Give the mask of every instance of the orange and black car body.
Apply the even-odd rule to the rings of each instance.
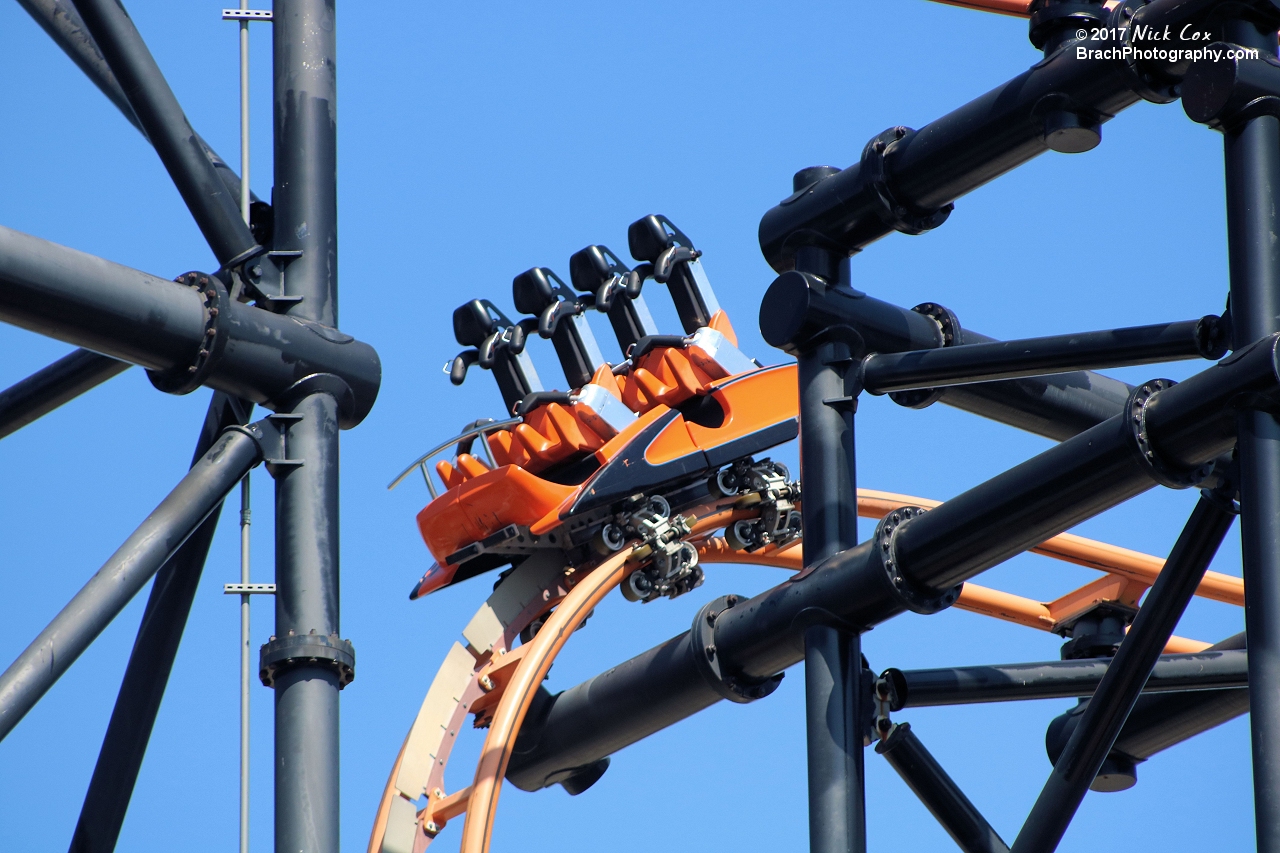
[[[470,453],[459,453],[453,462],[439,462],[435,469],[447,488],[417,515],[419,531],[436,562],[413,590],[413,598],[521,559],[539,548],[584,549],[621,504],[638,495],[663,495],[675,509],[708,497],[710,480],[720,468],[791,440],[798,434],[796,369],[794,365],[764,367],[719,378],[688,351],[663,347],[647,351],[643,361],[681,377],[682,393],[651,383],[643,404],[629,407],[641,410],[630,424],[613,436],[573,405],[550,401],[525,414],[523,423],[485,436],[497,466],[492,469]],[[612,396],[624,400],[637,385],[634,375],[595,377]],[[656,401],[665,396],[672,405]]]

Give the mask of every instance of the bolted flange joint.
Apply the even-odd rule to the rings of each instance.
[[[938,325],[942,338],[942,346],[947,347],[960,344],[962,340],[962,328],[956,315],[949,309],[937,303],[928,302],[912,307],[912,311],[923,315],[931,319]],[[931,405],[943,396],[945,389],[939,388],[928,388],[905,391],[889,392],[887,396],[894,402],[907,408],[922,409]]]
[[[906,522],[928,511],[924,508],[909,506],[896,509],[884,516],[877,526],[873,538],[873,549],[879,557],[886,576],[888,587],[895,598],[909,610],[926,615],[934,614],[949,607],[958,600],[963,584],[959,584],[945,591],[937,591],[922,586],[903,572],[896,556],[894,544],[897,533]]]
[[[720,615],[745,599],[736,595],[728,595],[713,600],[700,609],[694,618],[690,631],[690,641],[695,667],[709,686],[723,698],[736,703],[745,704],[764,697],[774,692],[786,673],[780,673],[761,681],[746,680],[725,671],[722,657],[715,643],[715,625]]]
[[[193,348],[190,357],[164,369],[147,371],[154,387],[171,394],[187,394],[203,384],[277,411],[287,412],[298,400],[318,392],[328,393],[337,400],[341,428],[353,428],[367,415],[377,396],[381,379],[381,364],[373,348],[334,328],[319,323],[250,306],[231,298],[223,281],[217,275],[189,271],[175,281],[194,290],[202,313],[199,327],[188,329]]]
[[[264,686],[273,687],[279,676],[297,667],[317,667],[330,669],[337,674],[339,689],[343,688],[354,680],[355,655],[353,645],[347,640],[341,639],[335,634],[324,635],[316,633],[313,628],[312,633],[274,637],[260,648],[260,678]]]
[[[913,235],[919,235],[944,223],[954,208],[951,202],[931,211],[919,211],[912,208],[900,199],[893,189],[886,162],[894,152],[907,146],[917,131],[903,126],[896,126],[881,133],[868,142],[863,151],[860,162],[860,173],[872,192],[879,205],[878,215],[885,224],[902,233]]]
[[[147,375],[154,387],[167,393],[182,395],[189,393],[202,385],[213,369],[226,345],[226,335],[221,333],[220,322],[229,299],[227,289],[217,277],[195,271],[177,276],[173,281],[187,286],[198,293],[204,304],[204,330],[191,362],[187,364],[180,364],[166,370],[148,370]]]
[[[1173,380],[1155,379],[1139,385],[1130,393],[1125,409],[1131,446],[1143,466],[1154,480],[1164,486],[1175,489],[1184,489],[1197,485],[1207,479],[1213,472],[1215,462],[1209,461],[1193,469],[1185,469],[1168,463],[1151,444],[1147,421],[1147,406],[1154,396],[1176,384]]]

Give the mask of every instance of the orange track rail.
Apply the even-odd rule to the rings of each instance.
[[[934,2],[980,11],[984,11],[1004,15],[1025,18],[1030,16],[1030,0],[934,0]]]
[[[460,853],[488,853],[500,790],[514,743],[535,693],[564,644],[596,606],[636,568],[630,546],[584,572],[524,651],[497,704],[472,785],[442,799],[431,811],[445,820],[466,813]],[[1039,554],[1105,572],[1105,576],[1051,602],[1041,602],[966,582],[955,607],[1048,632],[1099,601],[1116,601],[1133,606],[1162,571],[1162,559],[1064,532],[1031,550]],[[781,549],[766,548],[753,553],[731,550],[723,538],[706,535],[738,520],[758,516],[754,510],[722,507],[698,519],[692,528],[701,560],[710,563],[758,564],[796,570],[802,567],[800,542],[794,542]],[[858,490],[858,515],[877,519],[902,506],[936,507],[940,502],[895,493]],[[1209,571],[1196,591],[1199,596],[1243,606],[1243,580]],[[1208,647],[1207,643],[1173,636],[1165,648],[1166,653],[1196,652]],[[374,839],[382,837],[377,828],[386,822],[386,796],[376,819]]]

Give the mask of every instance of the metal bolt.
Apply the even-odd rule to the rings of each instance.
[[[489,692],[494,689],[494,685],[490,677],[486,675],[479,677],[478,683],[483,692]]]

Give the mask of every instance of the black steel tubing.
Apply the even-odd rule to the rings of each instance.
[[[860,635],[826,624],[813,624],[804,631],[804,665],[806,708],[806,735],[809,829],[809,849],[815,853],[859,853],[866,850],[865,783],[863,730]]]
[[[0,439],[9,435],[89,390],[126,370],[130,364],[86,350],[81,349],[75,351],[0,392]]]
[[[1145,760],[1157,753],[1248,712],[1250,708],[1250,691],[1246,688],[1174,693],[1161,696],[1143,696],[1134,707],[1113,747],[1113,751],[1122,753],[1136,761]]]
[[[1134,706],[1147,679],[1236,515],[1221,496],[1202,495],[1130,628],[1057,761],[1037,801],[1013,844],[1012,850],[1028,853],[1050,853],[1057,847]]]
[[[974,344],[897,353],[872,354],[862,362],[864,389],[873,394],[967,384],[1080,370],[1139,365],[1195,358],[1220,358],[1226,351],[1224,338],[1221,348],[1206,346],[1218,318],[1019,340]]]
[[[301,256],[288,265],[288,293],[304,299],[289,310],[290,317],[331,328],[337,325],[336,53],[334,0],[275,0],[273,26],[275,250],[301,250]],[[290,409],[303,417],[289,428],[289,451],[306,463],[276,477],[276,638],[313,633],[339,639],[339,439],[340,402],[321,386]],[[339,678],[324,662],[300,660],[275,679],[275,792],[274,831],[276,851],[339,852]]]
[[[1009,848],[981,814],[924,746],[905,721],[894,726],[887,737],[876,745],[876,752],[882,755],[965,853],[1008,853]]]
[[[944,347],[944,337],[937,323],[923,314],[882,301],[849,287],[831,287],[796,272],[780,276],[765,293],[760,312],[760,326],[767,343],[782,347],[833,326],[849,326],[863,340],[860,355],[867,353],[888,353]],[[1064,374],[943,388],[935,396],[939,402],[1060,441],[1077,434],[1120,412],[1131,389],[1128,385],[1098,373],[1081,371]],[[961,328],[958,343],[966,345],[994,342],[992,338]]]
[[[937,589],[964,580],[1154,485],[1154,473],[1142,465],[1119,416],[902,525],[895,544],[900,570],[919,586]],[[717,701],[718,695],[697,675],[687,633],[554,697],[540,731],[529,736],[538,745],[513,757],[507,777],[526,790],[544,787],[543,780],[568,767],[581,767]],[[746,679],[768,678],[803,659],[801,613],[818,607],[851,624],[869,628],[907,609],[893,590],[878,553],[866,542],[829,559],[804,577],[791,580],[723,612],[716,620],[715,643],[724,668]],[[1157,395],[1147,405],[1146,419],[1151,441],[1175,467],[1191,468],[1216,457],[1232,445],[1234,406],[1240,399],[1275,394],[1280,378],[1276,361],[1276,335]],[[1072,478],[1091,479],[1100,496],[1075,490]],[[584,694],[615,712],[607,717],[589,710]],[[987,531],[978,544],[963,535],[975,525]],[[994,517],[980,517],[984,501],[1002,507]],[[900,546],[911,536],[911,551]],[[949,553],[965,556],[953,563]]]
[[[1276,25],[1260,27],[1238,19],[1227,24],[1226,40],[1259,50],[1259,58],[1196,62],[1186,76],[1189,96],[1184,105],[1189,117],[1223,131],[1227,216],[1230,299],[1236,346],[1243,346],[1280,328],[1280,248],[1274,238],[1280,228],[1280,118],[1267,106],[1280,94],[1280,69],[1276,65]],[[1258,851],[1280,852],[1280,546],[1280,423],[1267,411],[1245,411],[1239,416],[1239,441],[1242,562],[1246,593],[1246,614],[1252,693],[1251,724],[1255,815]]]
[[[1247,712],[1249,708],[1249,692],[1247,687],[1222,688],[1220,681],[1214,689],[1180,691],[1161,695],[1145,695],[1139,698],[1114,744],[1110,754],[1120,753],[1135,763],[1146,760],[1155,754]],[[1215,644],[1200,654],[1211,655],[1218,652],[1235,653],[1245,649],[1245,636],[1243,632]],[[1060,736],[1063,740],[1069,738],[1081,714],[1069,714]],[[1161,669],[1158,662],[1152,677]]]
[[[212,278],[203,292],[0,226],[0,320],[147,368],[154,373],[183,375],[206,357],[209,361],[205,385],[274,410],[288,405],[320,386],[339,398],[344,429],[359,423],[372,407],[380,381],[381,366],[373,348],[303,314],[279,315],[229,299]],[[221,294],[211,301],[208,290]]]
[[[803,636],[805,666],[809,831],[811,853],[860,853],[866,849],[864,770],[860,635],[849,627],[816,611]],[[856,504],[855,416],[857,391],[858,341],[836,330],[791,341],[787,349],[797,355],[797,380],[799,392],[801,481],[806,485],[802,509],[804,567],[811,567],[857,544],[857,514],[848,510]],[[805,269],[847,287],[849,267],[848,258],[833,258],[820,252],[808,252],[799,262]]]
[[[915,234],[939,224],[947,204],[1047,150],[1048,121],[1055,112],[1070,112],[1089,124],[1101,124],[1143,97],[1160,102],[1172,101],[1186,66],[1139,64],[1132,68],[1122,59],[1078,58],[1070,45],[1001,86],[912,133],[883,135],[879,140],[889,146],[876,153],[869,144],[863,160],[792,195],[764,215],[759,226],[759,242],[766,260],[779,273],[793,268],[795,254],[803,246],[817,246],[852,254],[896,229]],[[1220,3],[1209,0],[1158,0],[1137,9],[1131,20],[1119,18],[1113,26],[1179,32],[1186,23],[1199,23]]]
[[[1135,705],[1112,748],[1112,754],[1121,753],[1136,763],[1147,759],[1160,752],[1249,711],[1249,691],[1247,687],[1188,691],[1160,695],[1142,696]],[[1242,632],[1212,646],[1206,652],[1244,650],[1245,636]],[[1067,719],[1067,726],[1074,726],[1078,720]],[[1071,735],[1068,728],[1063,736]]]
[[[1075,437],[906,523],[894,541],[897,557],[905,572],[926,588],[945,589],[1151,487],[1158,473],[1135,447],[1131,419],[1120,416]],[[1274,394],[1278,367],[1277,336],[1271,336],[1232,354],[1221,362],[1152,397],[1144,409],[1145,428],[1155,459],[1162,459],[1168,469],[1186,473],[1230,450],[1235,441],[1236,406],[1247,405],[1254,394]]]
[[[1076,660],[914,670],[888,669],[883,674],[894,688],[893,710],[915,707],[1091,696],[1111,663],[1106,657]],[[1161,656],[1143,687],[1143,694],[1246,687],[1248,683],[1248,655],[1244,650],[1206,651],[1198,653]]]
[[[69,849],[70,853],[112,853],[122,826],[213,537],[221,510],[221,503],[157,572]],[[249,407],[216,391],[211,400],[191,464],[196,465],[227,426],[247,424]]]
[[[118,0],[73,0],[86,30],[98,47],[107,65],[114,74],[139,123],[152,144],[219,263],[226,265],[240,262],[264,251],[257,243],[240,214],[237,199],[232,197],[196,135],[136,28]]]
[[[0,675],[0,740],[7,735],[33,706],[144,585],[222,502],[224,497],[262,457],[257,442],[246,433],[230,431],[223,434],[172,491],[4,673]]]

